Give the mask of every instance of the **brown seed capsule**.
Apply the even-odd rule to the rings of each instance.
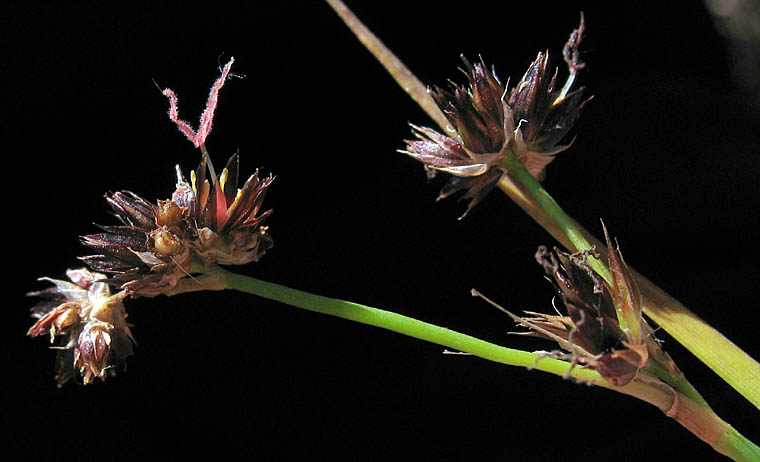
[[[169,200],[162,200],[158,202],[158,207],[155,214],[156,218],[156,224],[159,226],[165,226],[167,227],[176,225],[182,220],[183,212],[181,208],[175,203]]]
[[[169,231],[164,229],[158,229],[153,235],[153,244],[155,252],[162,256],[171,256],[177,253],[181,247],[181,243],[177,237]]]

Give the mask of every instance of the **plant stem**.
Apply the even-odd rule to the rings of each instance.
[[[644,301],[643,309],[645,314],[754,405],[760,410],[760,364],[727,338],[653,283],[631,268],[633,276],[641,291]],[[527,178],[527,187],[516,175],[507,175],[499,182],[499,188],[568,250],[573,251],[580,250],[558,223],[550,212],[553,208],[545,209],[531,191],[530,187],[542,188],[542,194],[549,195],[536,180]],[[588,244],[593,245],[602,258],[606,258],[609,249],[563,211],[561,215],[563,225],[574,229],[583,236]],[[671,385],[684,392],[676,383]]]
[[[365,47],[381,64],[401,87],[442,129],[446,131],[447,119],[436,103],[430,96],[426,85],[421,82],[394,53],[384,45],[380,39],[370,31],[341,0],[326,0],[328,3]]]
[[[596,371],[573,365],[568,362],[546,357],[539,354],[504,347],[464,334],[392,312],[359,304],[313,294],[231,272],[216,266],[206,268],[196,265],[193,270],[203,273],[206,288],[212,290],[233,289],[304,309],[378,327],[447,347],[485,359],[507,365],[525,367],[563,376],[570,376],[577,380],[632,396],[656,406],[695,435],[712,446],[715,450],[738,461],[759,460],[760,449],[721,419],[708,407],[672,389],[660,382],[636,380],[622,387],[617,387],[604,380]]]
[[[546,357],[539,354],[508,348],[490,343],[474,337],[399,314],[355,303],[313,294],[231,272],[219,267],[208,270],[207,275],[216,275],[221,282],[220,287],[237,290],[262,297],[296,307],[353,321],[381,328],[471,354],[489,360],[508,365],[526,367],[562,376],[572,369],[571,376],[582,381],[592,382],[596,385],[613,387],[595,371],[573,366],[568,362]]]
[[[565,235],[576,251],[581,252],[594,249],[594,247],[577,227],[575,223],[564,211],[525,167],[522,163],[514,159],[513,155],[507,155],[503,164],[511,175],[524,187],[540,206],[552,219],[561,232]],[[588,260],[589,264],[599,276],[603,278],[608,284],[612,285],[612,279],[609,271],[605,264],[597,258],[592,256]]]
[[[701,405],[707,408],[711,408],[705,400],[692,384],[680,373],[676,376],[670,373],[664,366],[651,359],[645,369],[647,372],[657,377],[674,388],[680,393]]]

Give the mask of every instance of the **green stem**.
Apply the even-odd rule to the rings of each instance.
[[[448,329],[395,313],[359,304],[313,294],[231,272],[217,266],[205,268],[197,265],[193,269],[203,274],[204,288],[211,290],[232,289],[262,297],[296,307],[374,326],[447,347],[485,359],[507,365],[525,367],[542,371],[565,377],[569,375],[578,380],[635,397],[656,406],[695,435],[712,446],[715,450],[738,461],[760,460],[760,449],[718,416],[708,407],[676,391],[664,389],[662,385],[636,380],[622,387],[614,386],[605,380],[595,371],[534,353],[503,347]]]
[[[646,367],[646,371],[668,384],[684,395],[703,406],[710,409],[710,406],[696,389],[682,374],[678,377],[674,377],[667,369],[655,361],[650,361]]]
[[[581,252],[591,250],[593,246],[576,226],[574,220],[569,217],[522,163],[518,161],[511,155],[506,155],[503,165],[514,178],[521,184],[552,219],[570,241],[577,251]],[[588,263],[608,284],[612,284],[611,274],[605,264],[596,257],[590,257]]]
[[[221,286],[256,295],[292,306],[381,328],[471,354],[489,360],[508,365],[525,367],[539,370],[561,376],[565,375],[572,369],[571,376],[580,380],[592,382],[597,385],[611,387],[596,371],[573,366],[568,362],[546,357],[538,354],[499,346],[455,331],[392,312],[350,302],[317,295],[276,284],[252,278],[215,267],[206,274],[214,274],[221,280]]]
[[[752,442],[746,438],[733,428],[730,428],[726,433],[720,444],[727,448],[730,448],[730,452],[726,453],[726,455],[738,461],[752,461],[756,462],[760,461],[760,448]]]

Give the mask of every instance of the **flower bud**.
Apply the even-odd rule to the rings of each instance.
[[[77,346],[74,353],[74,367],[79,368],[85,384],[90,384],[95,377],[104,377],[106,368],[108,367],[108,360],[110,353],[111,336],[103,325],[94,325],[83,330],[79,337]]]

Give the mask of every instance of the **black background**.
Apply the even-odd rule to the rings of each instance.
[[[81,460],[103,456],[145,458],[205,451],[260,459],[353,460],[637,460],[699,456],[700,460],[721,460],[717,454],[655,408],[622,395],[566,382],[555,376],[503,366],[472,357],[443,355],[443,348],[381,330],[234,293],[212,293],[133,300],[127,305],[138,345],[126,373],[92,386],[54,386],[53,356],[44,339],[27,339],[29,292],[45,286],[36,277],[59,277],[86,252],[77,239],[109,220],[103,193],[127,188],[151,200],[169,197],[174,185],[174,165],[194,169],[200,156],[166,118],[167,102],[154,83],[178,92],[181,117],[195,124],[219,65],[234,55],[234,72],[246,75],[225,85],[208,147],[218,165],[239,148],[245,172],[260,168],[277,176],[265,203],[275,211],[268,224],[276,243],[262,261],[237,271],[300,289],[392,310],[504,345],[530,350],[554,348],[550,343],[508,335],[514,323],[468,293],[473,286],[512,310],[551,310],[552,291],[532,259],[536,246],[554,241],[498,190],[460,222],[464,202],[434,201],[443,179],[427,183],[421,166],[396,151],[410,135],[408,123],[431,123],[375,62],[324,2],[280,2],[190,6],[187,2],[104,7],[95,3],[33,2],[2,7],[5,190],[4,251],[11,281],[6,281],[4,320],[3,424],[27,455]],[[618,238],[627,261],[757,358],[757,196],[760,112],[730,79],[731,58],[706,9],[699,3],[666,12],[652,4],[611,3],[609,7],[531,2],[469,2],[453,7],[425,2],[351,2],[356,13],[427,83],[461,82],[459,53],[495,64],[499,77],[518,79],[540,49],[558,55],[583,8],[587,22],[582,83],[594,95],[575,131],[576,142],[551,165],[544,185],[565,209],[588,228],[598,231],[600,217]],[[717,412],[751,439],[760,441],[758,411],[663,332],[666,348]]]

